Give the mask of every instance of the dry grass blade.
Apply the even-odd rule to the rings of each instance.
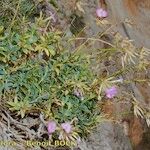
[[[145,48],[143,47],[140,52],[139,56],[139,60],[138,69],[141,70],[147,70],[147,67],[150,66],[149,60],[150,56],[150,49]]]
[[[133,104],[134,114],[136,117],[141,116],[139,117],[144,118],[145,114],[145,110],[141,107],[135,97],[133,97],[133,103],[132,101]]]
[[[145,117],[146,119],[147,126],[150,127],[150,112],[147,112]]]
[[[121,59],[123,68],[124,68],[126,64],[136,64],[136,62],[139,57],[139,55],[135,46],[133,45],[131,40],[127,39],[123,39],[123,38],[118,32],[115,36],[114,44],[116,45],[116,49],[122,54],[122,58]]]
[[[150,49],[143,47],[141,50],[140,55],[140,59],[143,59],[149,57],[150,53]]]
[[[141,116],[139,117],[144,118],[144,113],[142,108],[137,105],[134,105],[134,114],[137,116],[135,117]]]

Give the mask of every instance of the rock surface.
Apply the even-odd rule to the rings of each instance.
[[[106,0],[109,12],[109,15],[111,22],[112,20],[115,25],[116,23],[116,30],[123,34],[122,35],[126,36],[132,40],[133,40],[136,45],[140,47],[144,46],[145,47],[150,48],[150,44],[149,40],[150,34],[150,25],[149,27],[150,21],[150,1],[148,0],[143,0],[145,1],[139,0],[113,0],[115,1]]]
[[[115,124],[109,121],[105,122],[104,122],[98,126],[95,130],[90,136],[86,142],[82,143],[81,144],[80,149],[83,150],[132,150],[131,144],[129,138],[124,134],[122,126],[118,124]]]

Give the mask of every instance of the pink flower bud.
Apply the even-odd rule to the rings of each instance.
[[[110,88],[105,90],[106,96],[108,98],[114,98],[112,97],[116,96],[117,92],[116,86],[115,88],[114,86]]]
[[[64,131],[69,134],[72,130],[72,127],[70,123],[68,122],[64,123],[62,123],[61,126]]]
[[[55,133],[56,127],[56,122],[52,121],[49,121],[48,123],[48,127],[47,127],[49,135],[50,133],[51,135],[54,131]]]
[[[108,12],[102,8],[97,8],[96,11],[96,15],[100,18],[104,18],[108,16]]]

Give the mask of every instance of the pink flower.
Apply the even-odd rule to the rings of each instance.
[[[68,122],[64,123],[62,123],[61,126],[64,131],[69,134],[72,130],[72,127],[70,123]]]
[[[49,121],[48,123],[48,127],[47,130],[48,128],[48,133],[51,134],[54,132],[55,132],[56,128],[56,122],[52,121]]]
[[[104,18],[108,16],[108,12],[102,8],[97,8],[96,11],[97,16],[100,18]]]
[[[106,96],[108,98],[113,98],[117,93],[117,91],[116,86],[115,88],[114,86],[110,88],[105,90]]]

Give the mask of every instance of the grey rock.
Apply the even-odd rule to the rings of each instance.
[[[149,40],[150,34],[150,25],[149,27],[150,21],[150,9],[147,9],[142,6],[140,6],[140,9],[137,5],[138,12],[140,12],[137,17],[129,13],[129,12],[126,6],[125,5],[123,0],[113,0],[115,1],[106,0],[106,2],[108,6],[109,16],[111,21],[115,24],[116,24],[116,31],[120,32],[123,35],[134,41],[134,44],[136,44],[136,46],[140,47],[144,46],[145,47],[150,48],[150,44]],[[132,24],[130,27],[126,21],[125,20],[130,20],[128,21],[133,23]],[[141,3],[143,3],[142,0]]]
[[[122,126],[118,124],[113,123],[109,121],[108,121],[100,124],[95,130],[88,138],[89,139],[83,142],[84,141],[82,141],[79,146],[81,150],[132,150],[132,147],[129,139],[124,133]]]

